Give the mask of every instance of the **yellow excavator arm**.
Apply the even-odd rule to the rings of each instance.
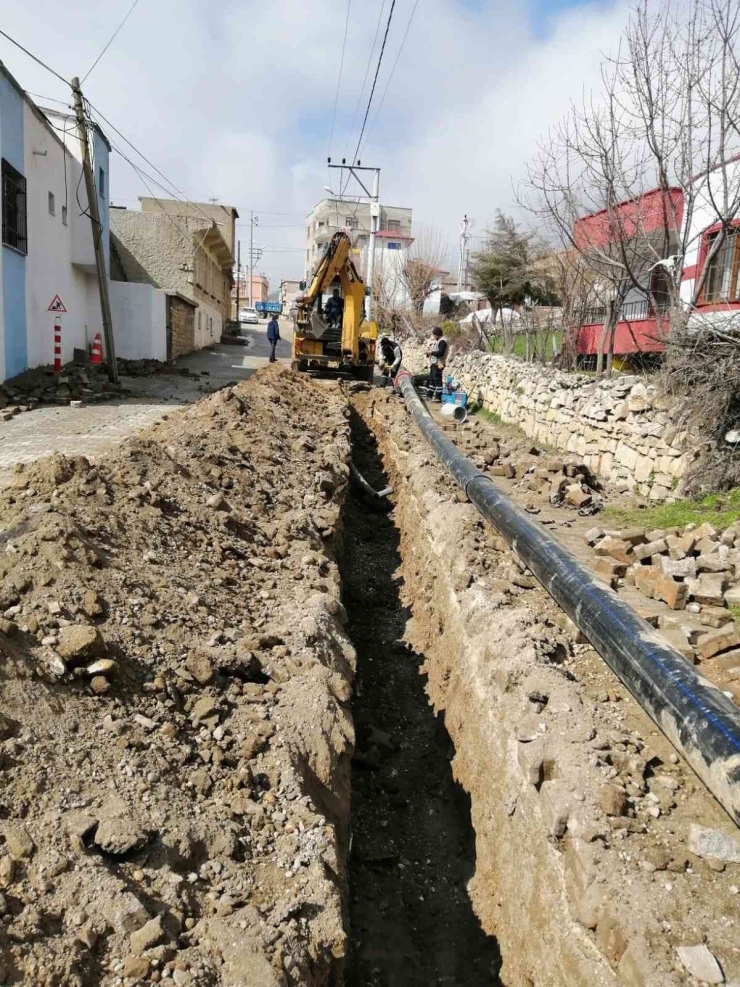
[[[296,301],[293,361],[296,369],[349,369],[359,376],[371,377],[375,357],[376,323],[364,321],[363,312],[365,286],[351,258],[352,244],[348,235],[341,231],[333,235],[307,289]],[[328,329],[317,304],[324,294],[329,294],[338,278],[344,303],[341,330],[341,335]]]

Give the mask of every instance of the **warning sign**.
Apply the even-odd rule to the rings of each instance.
[[[65,313],[67,312],[66,308],[59,295],[57,293],[53,299],[48,308],[48,312],[61,313]]]

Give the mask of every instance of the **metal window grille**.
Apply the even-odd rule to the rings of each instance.
[[[358,227],[358,220],[355,216],[345,217],[345,226],[350,229],[354,229]]]
[[[4,159],[2,159],[2,242],[24,254],[27,254],[27,209],[26,178]]]
[[[395,231],[400,232],[401,228],[401,220],[388,220],[387,223],[387,227],[386,227],[388,231]]]
[[[738,238],[737,231],[729,231],[722,245],[710,263],[704,289],[704,302],[710,302],[731,301],[737,299],[737,256]],[[718,233],[708,239],[709,250]]]

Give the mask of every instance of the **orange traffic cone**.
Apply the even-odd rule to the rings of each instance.
[[[91,353],[90,362],[93,365],[101,365],[103,362],[103,355],[102,338],[101,333],[97,332],[95,335]]]

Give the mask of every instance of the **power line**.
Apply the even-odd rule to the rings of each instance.
[[[356,161],[366,126],[376,87],[379,73],[382,62],[391,23],[396,3],[396,0],[392,0],[383,40],[379,56],[374,79],[369,98],[353,161]]]
[[[365,140],[365,147],[376,122],[384,104],[387,93],[407,39],[416,10],[418,6],[419,0],[415,0],[406,28],[404,35],[385,88],[381,101],[375,114]]]
[[[86,80],[98,64],[109,48],[139,2],[139,0],[134,0],[132,5],[93,64],[81,81],[81,85],[85,83]]]
[[[112,123],[97,107],[90,103],[90,106],[122,140],[138,154],[160,177],[164,179],[175,192],[170,191],[163,189],[169,195],[182,201],[191,206],[203,216],[208,222],[212,221],[211,217],[206,214],[197,204],[188,199],[185,193],[181,190],[163,173],[119,130]]]
[[[379,36],[382,17],[386,4],[386,0],[382,0],[377,22],[375,34],[366,66],[365,74],[360,92],[355,107],[352,123],[347,135],[343,156],[346,160],[348,150],[357,119],[358,114],[368,77],[376,44]]]
[[[335,123],[344,62],[351,4],[352,0],[347,0],[347,8],[344,33],[339,71],[335,96],[333,113],[328,146],[327,157],[331,156],[331,149],[334,133]]]
[[[36,56],[5,32],[0,29],[0,34],[8,40],[31,58],[38,64],[47,70],[67,86],[70,86],[70,82],[62,77],[61,75]]]

